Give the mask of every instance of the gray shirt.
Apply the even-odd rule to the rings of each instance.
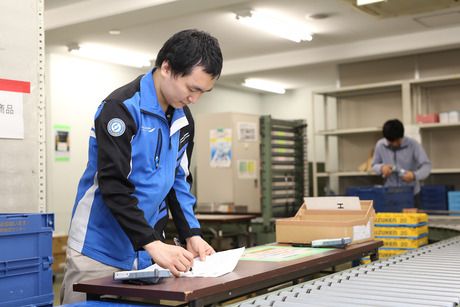
[[[420,193],[420,185],[419,181],[427,178],[431,171],[431,162],[421,145],[415,140],[408,137],[404,137],[399,148],[395,149],[389,146],[388,141],[384,138],[380,139],[376,144],[373,158],[372,167],[375,173],[382,175],[381,169],[384,164],[388,164],[399,170],[412,171],[415,176],[415,180],[411,182],[404,182],[398,173],[394,172],[388,177],[385,180],[384,186],[388,187],[407,186],[414,186],[414,194]]]

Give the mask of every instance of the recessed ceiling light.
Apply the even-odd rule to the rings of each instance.
[[[324,13],[316,13],[318,14],[314,14],[307,16],[308,18],[318,20],[322,19],[326,19],[326,18],[330,17],[330,14]]]
[[[356,0],[357,5],[359,6],[366,5],[370,4],[375,3],[386,1],[387,0]]]
[[[260,79],[256,79],[248,78],[250,79],[245,79],[244,83],[242,83],[243,86],[251,88],[260,90],[279,94],[283,94],[286,92],[285,88],[281,85],[277,83],[264,80]]]
[[[109,30],[109,34],[112,35],[120,35],[121,33],[121,31],[117,29],[111,29],[113,30]]]
[[[298,22],[285,16],[282,16],[276,13],[260,10],[245,10],[235,14],[236,19],[243,24],[271,34],[280,37],[293,41],[298,43],[302,41],[312,41],[312,32],[306,23]]]

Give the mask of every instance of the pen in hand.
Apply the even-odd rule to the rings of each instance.
[[[182,247],[184,248],[185,247],[181,244],[180,240],[176,237],[173,237],[174,244],[177,246]],[[190,266],[189,271],[192,271],[192,267],[191,268]]]

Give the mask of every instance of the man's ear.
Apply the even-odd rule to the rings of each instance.
[[[161,65],[160,69],[163,76],[168,77],[170,76],[171,72],[171,67],[168,61],[166,60],[164,60]]]

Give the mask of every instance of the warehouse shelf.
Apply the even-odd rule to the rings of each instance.
[[[327,177],[331,176],[344,177],[361,177],[372,176],[376,176],[378,175],[373,172],[369,172],[353,171],[342,171],[338,172],[327,172],[317,173],[317,177]]]
[[[419,128],[423,130],[426,129],[434,129],[453,128],[458,128],[460,127],[460,123],[432,123],[428,124],[419,124]]]
[[[372,133],[380,133],[382,129],[381,127],[371,127],[365,128],[367,127],[363,128],[345,129],[326,130],[318,131],[317,135],[328,135],[332,136],[343,135],[351,134]]]
[[[433,168],[431,172],[431,174],[460,174],[460,168]]]
[[[313,140],[313,166],[317,162],[316,155],[316,144],[324,144],[324,156],[327,172],[319,172],[313,167],[313,185],[314,196],[319,195],[318,180],[339,195],[343,193],[348,186],[382,184],[381,178],[368,170],[374,146],[381,137],[381,126],[387,119],[398,118],[406,125],[418,127],[414,136],[419,138],[432,163],[433,169],[430,176],[426,181],[432,184],[453,184],[460,188],[460,171],[460,160],[456,159],[460,145],[458,134],[459,123],[437,123],[417,124],[415,120],[417,114],[425,114],[447,112],[460,109],[460,74],[449,74],[449,65],[439,68],[432,62],[423,62],[416,74],[423,77],[416,79],[407,79],[399,80],[398,76],[409,76],[410,74],[398,74],[398,67],[387,70],[394,72],[396,81],[357,85],[312,92],[313,131],[316,136]],[[323,117],[324,121],[317,130],[315,120]],[[352,78],[358,74],[356,70],[349,74],[343,74]],[[442,76],[433,76],[441,71],[445,74]],[[365,167],[367,171],[357,171]]]

